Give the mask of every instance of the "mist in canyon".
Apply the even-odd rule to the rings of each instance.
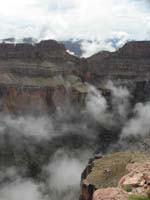
[[[56,200],[60,199],[67,200],[71,200],[79,199],[80,181],[81,175],[89,159],[95,154],[104,154],[111,151],[124,150],[131,148],[147,148],[145,141],[150,131],[150,124],[149,126],[150,117],[149,113],[150,109],[150,102],[133,104],[131,103],[132,95],[127,87],[121,86],[116,86],[113,82],[109,81],[104,85],[110,92],[109,98],[103,95],[102,92],[93,86],[88,84],[88,93],[85,99],[85,106],[82,110],[70,104],[59,107],[53,113],[42,115],[27,114],[23,116],[21,115],[6,114],[2,113],[0,115],[0,183],[0,200],[23,200],[27,199],[32,200]]]

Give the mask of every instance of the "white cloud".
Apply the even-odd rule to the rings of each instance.
[[[3,200],[20,200],[20,199],[24,200],[28,199],[29,200],[41,200],[43,199],[42,196],[39,191],[38,185],[35,184],[29,180],[25,181],[20,179],[16,180],[16,181],[11,183],[0,189],[0,199]]]
[[[50,164],[48,168],[50,173],[51,173],[50,184],[51,187],[60,191],[64,191],[69,187],[71,187],[78,186],[80,181],[80,177],[82,172],[84,168],[84,163],[81,163],[78,159],[72,158],[67,157],[69,156],[63,156],[59,161],[59,159],[54,161],[52,164]]]
[[[0,133],[2,134],[8,127],[12,129],[11,133],[12,135],[16,133],[29,137],[31,136],[36,138],[40,140],[43,139],[49,139],[55,136],[56,135],[56,131],[54,129],[52,122],[52,120],[47,117],[37,117],[37,118],[30,116],[26,117],[22,117],[14,118],[10,116],[0,116],[0,123],[1,121],[0,128]]]
[[[109,112],[108,111],[108,106],[107,101],[104,96],[102,96],[101,92],[98,90],[93,86],[89,85],[89,91],[86,98],[86,109],[87,111],[91,116],[94,120],[105,125],[106,125],[107,122],[107,126],[112,125],[114,123],[112,118],[113,118],[112,114]]]
[[[75,55],[75,53],[69,50],[67,50],[68,53],[72,55]]]
[[[132,135],[136,136],[138,135],[145,136],[145,135],[150,133],[150,102],[149,102],[145,104],[140,103],[136,104],[134,111],[135,112],[135,116],[128,121],[122,131],[122,137],[124,137]]]
[[[1,26],[0,38],[12,37],[13,36],[19,38],[32,36],[41,39],[48,38],[61,39],[59,40],[71,38],[88,39],[96,40],[99,42],[97,44],[93,44],[89,51],[92,53],[100,49],[96,46],[100,43],[101,45],[101,49],[110,49],[110,45],[105,46],[104,42],[107,38],[111,38],[114,34],[119,35],[119,33],[124,33],[128,35],[129,39],[149,39],[150,22],[150,16],[147,4],[143,1],[131,0],[87,0],[50,0],[52,1],[44,0],[11,0],[0,0],[0,28]]]
[[[114,85],[113,82],[109,81],[105,86],[105,88],[111,91],[110,100],[109,98],[110,102],[108,106],[108,100],[102,95],[102,93],[93,86],[89,85],[89,90],[86,99],[86,110],[89,115],[96,121],[108,127],[109,126],[118,126],[125,123],[128,115],[129,114],[130,106],[129,100],[130,98],[130,93],[126,87],[122,87],[122,86],[119,87]],[[111,107],[110,105],[111,102]]]
[[[99,41],[97,40],[91,41],[86,40],[81,43],[81,48],[83,52],[83,55],[81,56],[85,57],[89,57],[94,54],[102,50],[106,50],[113,51],[116,49],[114,48],[113,48],[111,43],[106,41]]]
[[[50,188],[58,191],[58,192],[65,191],[68,189],[76,187],[79,188],[81,176],[81,174],[83,171],[85,167],[87,161],[91,155],[91,154],[90,150],[80,150],[80,153],[75,155],[71,152],[69,152],[62,150],[58,150],[55,154],[53,158],[48,166],[46,166],[46,170],[49,176],[50,176],[49,183]]]
[[[119,115],[119,119],[123,121],[124,122],[126,120],[129,113],[130,107],[129,98],[130,100],[130,94],[129,90],[125,87],[121,86],[117,87],[112,83],[114,82],[108,81],[107,86],[106,84],[106,88],[110,90],[112,94],[112,100],[111,98],[112,108],[114,112],[114,116]]]

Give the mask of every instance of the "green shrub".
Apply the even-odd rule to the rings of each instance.
[[[150,200],[150,198],[145,196],[139,195],[130,195],[129,198],[129,200]]]
[[[127,192],[131,192],[132,190],[132,186],[130,185],[126,185],[122,188]]]
[[[150,200],[150,190],[147,190],[147,196]]]

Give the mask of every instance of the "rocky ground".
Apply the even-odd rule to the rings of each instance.
[[[141,153],[134,153],[126,152],[124,153],[118,153],[112,154],[99,158],[92,160],[89,164],[85,170],[82,175],[81,188],[81,194],[80,199],[85,200],[124,200],[133,199],[137,197],[137,199],[143,198],[148,199],[150,194],[150,159],[149,154]]]

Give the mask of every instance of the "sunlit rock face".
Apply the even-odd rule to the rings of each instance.
[[[50,87],[46,87],[40,88],[42,87],[20,86],[14,86],[10,85],[6,86],[2,85],[0,88],[1,101],[0,108],[2,112],[8,113],[21,114],[25,114],[29,113],[31,114],[38,113],[45,114],[54,111],[58,107],[62,107],[66,105],[73,104],[77,106],[83,106],[86,93],[85,92],[81,92],[73,88],[71,88],[68,92],[64,86]]]

